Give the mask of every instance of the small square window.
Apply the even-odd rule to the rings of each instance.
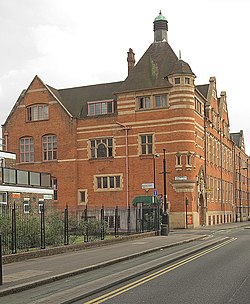
[[[175,84],[180,84],[180,78],[179,77],[174,79],[175,80]]]
[[[5,192],[0,192],[0,204],[7,204],[7,193]]]
[[[87,202],[87,190],[79,190],[78,193],[78,200],[79,204],[86,204]]]
[[[185,78],[185,84],[190,84],[190,78],[186,77]]]

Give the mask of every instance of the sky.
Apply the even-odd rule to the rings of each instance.
[[[0,124],[3,124],[23,89],[27,88],[36,74],[47,84],[58,89],[124,80],[127,75],[127,51],[132,47],[137,62],[153,41],[153,22],[161,10],[168,21],[168,41],[178,57],[180,51],[182,59],[190,65],[196,76],[195,85],[207,84],[211,75],[216,77],[218,96],[221,91],[226,91],[230,126],[230,132],[238,132],[243,129],[247,155],[250,155],[250,97],[247,90],[250,86],[250,62],[248,58],[250,51],[249,36],[250,20],[249,16],[250,8],[250,0],[180,0],[176,1],[164,0],[151,1],[145,0],[119,0],[95,0],[89,1],[75,0],[0,0]]]

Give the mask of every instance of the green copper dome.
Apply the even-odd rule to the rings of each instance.
[[[162,21],[167,21],[167,19],[162,15],[161,10],[159,14],[157,17],[156,17],[154,21],[159,21],[164,20]]]

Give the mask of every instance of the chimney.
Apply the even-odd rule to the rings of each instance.
[[[128,56],[127,58],[128,66],[128,75],[129,75],[131,71],[134,67],[135,63],[135,54],[134,54],[132,49],[130,48],[129,47],[129,52],[127,52]]]

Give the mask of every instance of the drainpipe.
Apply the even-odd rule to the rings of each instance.
[[[223,189],[223,159],[224,161],[223,156],[223,149],[222,134],[222,130],[221,127],[219,131],[220,133],[220,151],[221,165],[220,163],[221,167],[220,174],[221,186],[220,184],[221,188],[221,210],[223,213],[224,219],[223,219],[225,224],[226,220],[226,214],[225,205],[223,199],[224,192]]]
[[[128,152],[128,132],[131,128],[119,122],[117,122],[115,123],[122,127],[125,132],[125,162],[126,186],[126,203],[128,209],[129,203],[129,169]]]

